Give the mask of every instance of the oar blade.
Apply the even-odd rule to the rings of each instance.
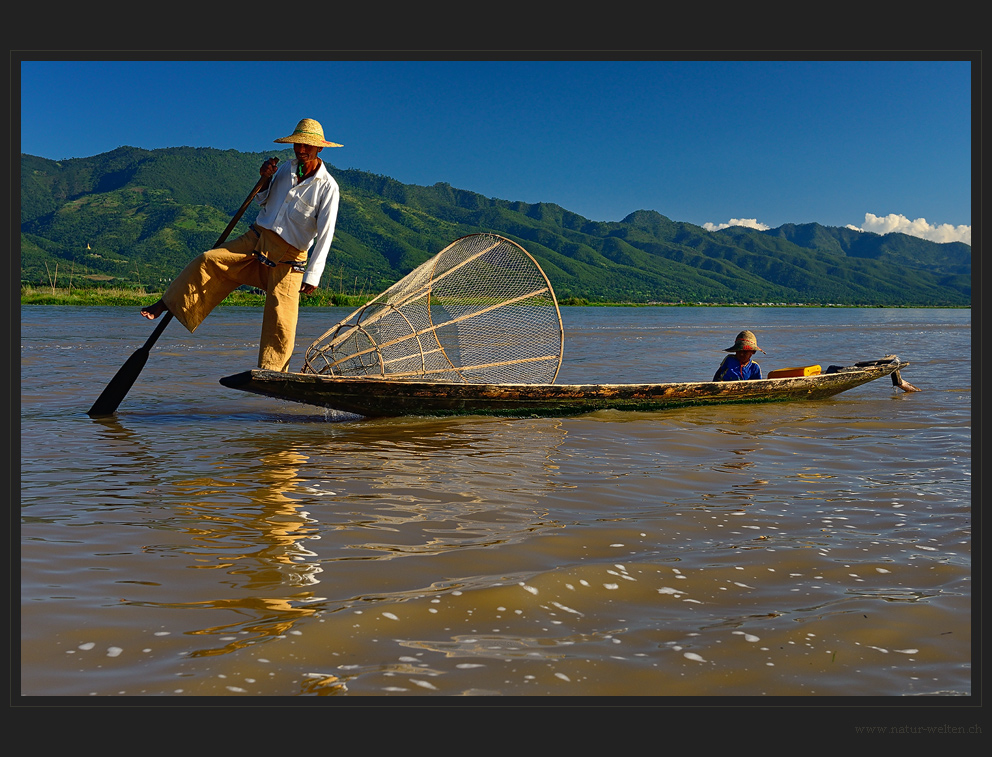
[[[113,415],[134,383],[147,360],[151,348],[173,316],[172,312],[166,311],[155,330],[143,347],[134,353],[120,369],[88,412],[91,417],[96,417]],[[261,177],[213,247],[220,247],[233,229],[253,199],[267,181],[267,177]]]
[[[87,414],[92,417],[97,417],[113,415],[133,385],[148,359],[149,352],[147,348],[142,347],[132,354],[115,375],[90,409]]]

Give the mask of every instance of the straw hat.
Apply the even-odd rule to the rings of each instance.
[[[753,332],[746,330],[739,333],[736,338],[734,346],[723,351],[734,353],[741,351],[759,351],[765,353],[757,345],[756,337]]]
[[[275,139],[274,142],[279,143],[298,143],[324,147],[341,147],[342,145],[335,143],[325,141],[322,127],[320,123],[313,119],[305,118],[299,122],[293,134],[283,138]]]

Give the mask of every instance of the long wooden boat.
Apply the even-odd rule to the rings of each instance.
[[[651,411],[690,406],[820,399],[834,395],[886,376],[891,376],[893,385],[908,391],[919,391],[902,379],[899,371],[909,364],[891,355],[878,360],[860,362],[848,367],[830,366],[825,372],[815,375],[745,381],[641,384],[479,384],[398,380],[385,378],[328,376],[314,373],[286,373],[257,369],[222,378],[219,382],[226,387],[260,395],[327,408],[368,417],[413,416],[441,416],[475,414],[502,416],[548,416],[571,415],[606,409],[629,411]]]

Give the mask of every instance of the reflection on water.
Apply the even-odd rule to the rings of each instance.
[[[906,376],[925,391],[912,396],[875,384],[831,400],[759,407],[691,408],[672,413],[595,413],[570,419],[424,418],[368,420],[226,391],[216,379],[254,362],[257,313],[221,312],[201,336],[168,331],[116,419],[92,420],[83,414],[98,386],[148,334],[123,327],[115,309],[31,313],[22,332],[21,490],[22,690],[27,695],[385,696],[710,696],[966,695],[971,693],[970,367],[968,318],[942,312],[860,313],[802,313],[801,318],[836,318],[853,354],[835,355],[822,337],[831,324],[796,323],[796,313],[667,308],[604,313],[594,308],[567,311],[564,381],[637,380],[707,370],[742,317],[781,355],[815,354],[821,364],[896,352],[914,364]],[[934,336],[926,356],[911,354],[922,331]]]
[[[298,471],[308,459],[294,450],[259,450],[256,454],[213,461],[214,476],[170,480],[147,492],[170,507],[166,520],[154,529],[158,535],[170,535],[168,540],[142,545],[142,553],[157,558],[181,558],[186,569],[222,571],[227,577],[222,584],[236,589],[234,596],[192,601],[135,602],[146,607],[221,610],[239,617],[238,621],[185,631],[190,634],[216,637],[233,633],[243,634],[222,647],[193,650],[191,656],[217,654],[239,649],[263,637],[287,634],[297,619],[314,614],[305,604],[313,595],[298,588],[316,585],[321,568],[314,560],[318,555],[306,547],[306,540],[319,537],[315,523],[291,495]],[[94,420],[107,439],[108,467],[130,469],[147,464],[153,459],[142,436],[115,418]],[[283,596],[262,596],[256,593],[273,589]]]
[[[549,461],[565,435],[560,421],[552,419],[513,424],[499,420],[487,424],[450,422],[400,422],[389,425],[388,436],[383,437],[384,424],[370,424],[331,449],[312,449],[314,469],[332,471],[333,480],[312,481],[310,489],[326,494],[322,486],[332,486],[331,496],[322,499],[321,522],[354,538],[356,533],[366,533],[366,540],[349,543],[339,560],[391,559],[420,554],[440,554],[453,549],[480,548],[518,541],[534,530],[549,526],[547,509],[540,504],[542,495],[554,486],[555,466]]]
[[[383,427],[368,423],[343,439],[334,433],[327,442],[293,443],[286,434],[243,434],[227,438],[223,455],[197,445],[181,452],[191,456],[185,470],[165,471],[169,459],[180,452],[177,439],[161,458],[161,433],[142,433],[125,419],[93,420],[97,443],[104,449],[103,488],[106,493],[134,485],[134,470],[157,472],[157,485],[143,491],[168,509],[160,522],[150,525],[157,539],[141,545],[143,555],[175,561],[168,570],[218,571],[224,578],[208,582],[231,593],[183,601],[193,588],[188,580],[170,583],[181,595],[159,601],[121,600],[148,608],[200,610],[208,625],[185,628],[184,633],[224,640],[225,644],[196,648],[189,656],[215,655],[239,650],[266,638],[286,636],[298,621],[317,612],[346,607],[410,588],[390,588],[380,580],[379,592],[354,596],[335,587],[320,587],[323,572],[337,562],[383,560],[469,549],[483,549],[518,542],[537,530],[556,527],[538,501],[553,484],[552,452],[565,439],[560,420],[546,419],[514,424],[498,420],[486,422],[482,434],[476,424],[424,421],[401,422],[383,436]]]
[[[175,481],[171,488],[186,501],[176,507],[179,518],[198,525],[186,531],[193,539],[193,547],[182,550],[194,559],[196,568],[221,569],[233,576],[244,576],[243,588],[256,589],[287,585],[292,587],[316,584],[320,567],[307,560],[316,555],[305,547],[304,541],[317,534],[314,522],[290,495],[298,471],[308,458],[291,450],[263,453],[251,461],[234,458],[219,466],[214,477]]]

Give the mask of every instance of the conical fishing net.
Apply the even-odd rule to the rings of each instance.
[[[557,301],[546,275],[529,253],[512,241],[493,234],[473,234],[457,240],[313,342],[306,352],[304,373],[354,377],[363,376],[405,380],[469,383],[554,383],[562,361],[563,331]]]

